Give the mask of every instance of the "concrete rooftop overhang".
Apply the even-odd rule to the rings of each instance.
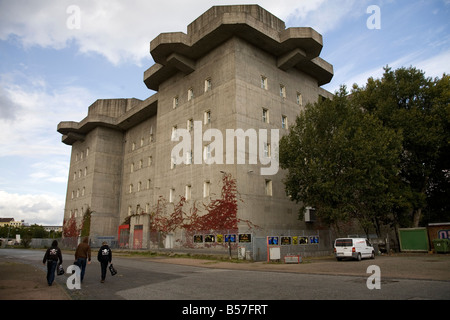
[[[97,127],[105,127],[120,131],[124,131],[138,124],[152,116],[156,115],[157,111],[158,94],[157,93],[143,101],[134,99],[138,101],[133,107],[118,117],[112,117],[93,113],[89,115],[80,122],[68,121],[63,121],[58,124],[57,131],[62,134],[62,142],[68,145],[72,145],[75,141],[84,141],[86,134]]]
[[[285,28],[282,21],[257,5],[244,5],[240,6],[214,6],[189,25],[187,34],[180,32],[161,34],[151,41],[150,52],[156,64],[144,72],[144,82],[149,89],[158,90],[159,84],[180,71],[187,74],[195,70],[195,61],[233,36],[238,37],[267,52],[278,58],[278,66],[284,70],[296,68],[316,78],[320,86],[330,82],[333,76],[333,66],[319,57],[323,44],[321,35],[311,28]]]

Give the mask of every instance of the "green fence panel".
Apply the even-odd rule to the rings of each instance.
[[[427,229],[425,228],[405,228],[399,229],[399,233],[400,247],[401,251],[406,251],[427,252],[429,249],[429,245]]]

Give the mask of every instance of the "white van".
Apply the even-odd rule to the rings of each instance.
[[[339,238],[335,240],[334,246],[334,250],[335,256],[338,261],[342,260],[344,258],[351,258],[355,259],[359,261],[363,258],[368,258],[375,259],[375,251],[373,247],[370,242],[366,239],[362,238]]]

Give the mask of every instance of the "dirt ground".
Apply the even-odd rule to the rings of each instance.
[[[58,283],[54,282],[52,286],[48,286],[45,272],[31,265],[7,261],[0,261],[0,300],[70,300],[70,298],[63,288]]]

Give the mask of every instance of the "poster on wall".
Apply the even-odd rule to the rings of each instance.
[[[308,244],[308,237],[299,237],[299,244],[302,245]]]
[[[225,236],[225,242],[228,243],[228,242],[235,243],[236,241],[236,235],[234,234],[228,234],[226,235]]]
[[[318,244],[319,242],[319,236],[310,236],[309,238],[310,244]]]
[[[281,245],[291,245],[291,237],[289,236],[282,236],[281,239]]]
[[[222,234],[218,234],[217,236],[216,234],[216,239],[217,243],[223,243],[224,239],[224,236]]]
[[[292,243],[293,245],[297,245],[298,243],[298,237],[297,236],[293,236],[292,239]]]
[[[251,242],[251,234],[239,234],[238,237],[238,241],[241,243],[247,243]]]
[[[194,243],[203,243],[203,235],[194,235]]]
[[[204,238],[205,243],[214,243],[215,241],[215,235],[208,234],[210,235],[205,235],[205,240]]]
[[[270,245],[278,245],[279,243],[279,237],[277,236],[268,236],[267,239],[267,244]]]

